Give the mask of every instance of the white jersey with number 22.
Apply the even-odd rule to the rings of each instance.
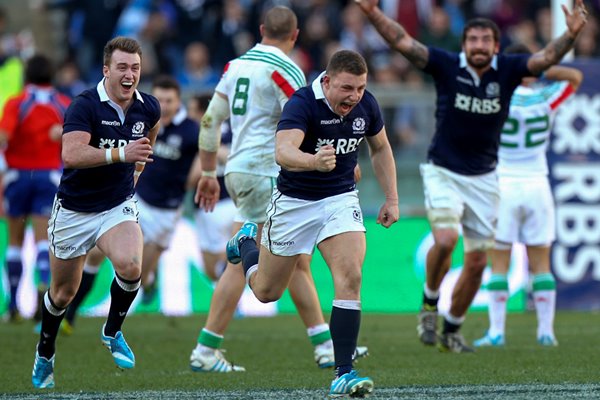
[[[520,178],[546,176],[548,172],[546,154],[552,123],[557,107],[573,93],[573,88],[566,80],[537,87],[531,87],[519,86],[514,93],[511,100],[509,116],[506,121],[501,136],[501,141],[498,156],[498,171],[499,176],[516,177]]]

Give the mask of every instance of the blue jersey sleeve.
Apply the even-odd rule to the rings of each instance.
[[[151,116],[152,114],[151,121],[153,122],[150,128],[154,127],[158,122],[160,119],[160,104],[156,98],[154,96],[146,94],[144,94],[143,93],[144,101],[148,102],[148,106],[151,111]]]
[[[507,82],[509,87],[514,90],[521,82],[524,77],[535,76],[529,70],[527,65],[530,55],[528,54],[507,54],[509,55],[499,54],[498,57],[499,69],[504,76],[504,82]]]
[[[68,108],[65,114],[63,130],[63,134],[75,131],[83,131],[91,134],[93,129],[92,128],[95,113],[93,105],[90,100],[86,96],[80,95],[74,99]]]
[[[306,133],[308,130],[310,119],[312,114],[309,100],[305,94],[305,90],[302,89],[295,92],[283,108],[280,120],[277,126],[277,131],[292,129],[299,129]]]
[[[374,136],[378,134],[384,127],[384,123],[382,115],[381,110],[374,96],[369,92],[365,91],[363,98],[367,103],[369,108],[370,116],[370,123],[368,129],[365,133],[365,136]]]
[[[446,74],[449,70],[448,66],[456,64],[458,56],[456,53],[452,53],[439,49],[435,47],[428,47],[429,57],[427,64],[423,70],[426,73],[430,74],[436,79],[440,78]]]

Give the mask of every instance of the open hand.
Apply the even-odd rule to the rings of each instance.
[[[587,18],[588,12],[582,0],[576,0],[571,14],[565,5],[561,5],[563,11],[565,15],[566,22],[568,29],[574,39],[577,37],[587,22]]]
[[[194,199],[195,203],[197,203],[201,209],[203,209],[208,212],[212,212],[215,206],[219,199],[220,195],[220,185],[217,179],[212,177],[202,176],[198,182],[197,188]]]

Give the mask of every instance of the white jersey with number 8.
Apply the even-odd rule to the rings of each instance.
[[[273,46],[258,44],[247,52],[227,65],[223,75],[215,90],[227,96],[229,104],[230,120],[233,136],[225,173],[236,172],[265,176],[276,177],[280,170],[275,161],[275,139],[276,127],[284,105],[296,90],[306,85],[306,80],[303,72],[284,52]]]

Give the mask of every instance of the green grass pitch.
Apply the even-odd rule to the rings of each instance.
[[[18,325],[0,323],[0,398],[31,399],[95,399],[124,398],[131,399],[176,398],[237,399],[303,399],[324,398],[333,375],[333,370],[319,370],[313,360],[312,348],[300,319],[292,314],[269,318],[246,318],[233,321],[224,341],[227,359],[246,367],[247,372],[226,374],[194,373],[189,369],[189,356],[205,319],[204,315],[174,318],[157,315],[133,315],[125,321],[124,333],[136,356],[136,368],[123,372],[116,369],[109,353],[100,343],[99,334],[104,318],[79,318],[73,336],[58,338],[55,371],[56,389],[35,392],[31,386],[31,373],[37,336],[33,332],[33,323],[28,321]],[[558,312],[556,319],[556,332],[560,345],[555,348],[543,348],[535,342],[536,321],[533,313],[509,314],[507,324],[507,346],[501,349],[480,349],[474,354],[441,354],[436,349],[423,347],[416,338],[416,315],[363,314],[359,344],[369,346],[370,356],[355,364],[361,374],[371,376],[376,384],[372,398],[389,399],[485,399],[533,399],[600,398],[600,352],[597,345],[600,334],[600,315],[596,313]],[[472,341],[482,335],[487,325],[487,313],[470,313],[463,329],[467,340]]]

